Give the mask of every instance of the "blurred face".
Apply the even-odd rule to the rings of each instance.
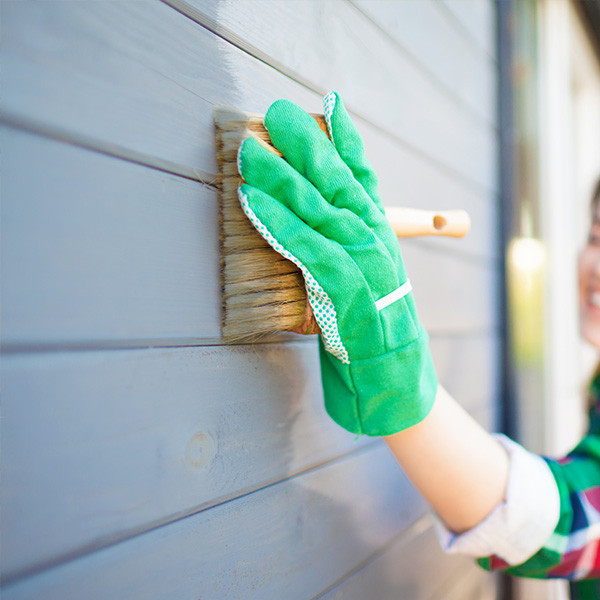
[[[597,202],[593,221],[590,230],[590,234],[586,245],[580,255],[579,266],[580,328],[582,336],[590,343],[600,349],[600,202]]]

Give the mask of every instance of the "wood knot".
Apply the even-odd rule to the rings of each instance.
[[[208,434],[200,432],[194,435],[188,443],[185,452],[185,463],[195,467],[203,468],[210,464],[216,455],[216,445],[212,437]]]

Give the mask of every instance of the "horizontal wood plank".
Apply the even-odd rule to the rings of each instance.
[[[368,437],[355,442],[354,437],[334,424],[324,412],[315,342],[277,345],[74,353],[24,354],[3,357],[2,457],[3,571],[8,575],[98,547],[289,477],[372,442]],[[496,340],[484,337],[452,341],[433,339],[432,347],[440,381],[480,420],[489,419],[494,386],[492,360]]]
[[[423,513],[423,503],[401,473],[382,442],[375,447],[306,474],[181,520],[3,588],[3,600],[86,598],[90,600],[118,599],[161,600],[168,598],[252,599],[275,598],[304,599],[313,597],[365,560]]]
[[[404,28],[383,36],[375,11],[367,18],[350,2],[248,2],[149,1],[49,2],[11,2],[2,5],[3,68],[2,127],[2,341],[8,353],[2,357],[1,486],[3,599],[21,599],[308,598],[348,587],[350,595],[379,573],[363,598],[398,589],[426,589],[422,568],[433,564],[430,528],[422,535],[408,527],[424,514],[425,506],[381,441],[355,437],[339,428],[324,413],[315,339],[243,346],[200,346],[219,343],[220,297],[213,107],[223,103],[262,114],[277,97],[289,97],[311,111],[320,111],[319,93],[335,86],[347,101],[364,138],[387,205],[468,209],[474,229],[467,239],[403,241],[402,246],[441,381],[480,422],[489,426],[495,419],[498,333],[494,312],[497,283],[496,212],[496,131],[493,114],[493,57],[465,57],[460,70],[450,70],[465,48],[463,32],[479,45],[489,11],[469,16],[451,0],[412,8],[437,31],[449,55],[428,47]],[[473,74],[456,92],[446,88],[467,70]],[[152,344],[192,347],[131,350]]]
[[[216,172],[212,111],[215,104],[229,104],[262,113],[274,99],[285,95],[312,111],[321,111],[320,98],[160,3],[138,15],[144,3],[75,3],[49,2],[43,3],[12,3],[3,8],[5,93],[2,98],[4,118],[53,136],[190,177],[215,182]],[[497,255],[495,230],[496,202],[495,192],[471,186],[405,144],[400,144],[362,119],[356,119],[379,177],[386,204],[440,209],[465,208],[473,218],[472,232],[458,246],[460,251],[486,257]],[[448,250],[458,247],[454,240],[436,240],[436,246]],[[189,43],[172,47],[173,36]],[[213,60],[213,56],[223,57],[223,66]],[[148,49],[146,39],[154,40]],[[153,56],[155,47],[161,56]],[[235,74],[235,86],[230,79]]]
[[[495,139],[493,91],[493,63],[487,64],[488,78],[478,79],[479,71],[471,72],[471,79],[484,91],[477,102],[487,116],[483,119],[479,109],[461,106],[446,89],[424,74],[422,68],[359,11],[343,0],[310,0],[293,4],[279,0],[256,0],[252,2],[188,0],[165,0],[170,4],[269,63],[304,82],[314,82],[312,87],[324,93],[334,88],[340,93],[350,109],[378,127],[487,189],[495,189]]]
[[[2,106],[6,116],[56,130],[66,139],[83,140],[113,154],[136,157],[168,170],[209,181],[216,179],[216,161],[214,144],[213,107],[219,104],[239,106],[250,111],[264,112],[276,90],[304,104],[314,103],[315,94],[299,86],[164,4],[156,1],[68,2],[51,0],[43,3],[17,2],[3,4],[3,85]]]
[[[435,0],[447,9],[460,25],[462,29],[471,39],[473,46],[475,52],[482,49],[491,57],[496,57],[495,7],[493,0]]]
[[[217,503],[298,472],[355,448],[353,436],[330,422],[323,410],[316,344],[303,343],[254,347],[21,355],[3,358],[2,370],[3,388],[2,453],[3,567],[7,573],[71,552],[79,546],[94,546]]]
[[[55,128],[62,137],[80,139],[115,154],[132,154],[136,159],[193,177],[214,180],[216,166],[214,157],[212,111],[216,104],[227,104],[262,114],[277,97],[287,97],[314,111],[320,111],[319,95],[266,65],[161,2],[103,2],[87,3],[52,1],[42,3],[9,3],[3,7],[3,108],[6,117],[27,121],[34,126]],[[353,101],[349,103],[369,120],[378,119],[375,131],[392,133],[392,138],[407,145],[424,158],[484,191],[495,191],[495,132],[477,127],[451,101],[449,105],[431,83],[404,58],[391,55],[382,65],[378,48],[368,49],[359,42],[367,21],[354,10],[352,20],[336,25],[336,44],[352,41],[349,48],[364,54],[361,64],[371,72],[381,74],[374,80],[362,78],[330,60],[320,62],[332,72],[325,78],[326,88],[337,87]],[[388,71],[399,81],[389,81]],[[334,53],[345,60],[346,53]]]
[[[445,10],[434,0],[403,0],[399,2],[390,2],[386,0],[355,0],[354,3],[388,35],[410,54],[416,62],[454,97],[465,105],[471,111],[492,125],[496,123],[495,104],[495,91],[496,63],[484,52],[474,52],[472,46],[455,26]]]
[[[499,595],[499,586],[498,577],[494,574],[490,574],[482,570],[467,569],[465,572],[459,572],[450,580],[445,588],[440,590],[432,600],[497,600]]]
[[[495,263],[490,264],[482,261],[462,261],[449,254],[432,254],[428,246],[418,241],[410,240],[401,240],[400,246],[408,275],[413,285],[414,295],[421,321],[431,335],[471,333],[481,331],[489,332],[498,328],[498,315],[495,311],[499,281],[499,275]]]
[[[217,192],[192,181],[4,127],[3,134],[2,222],[2,342],[21,344],[139,340],[218,338],[220,334],[220,301]],[[29,170],[35,164],[35,177]]]
[[[435,366],[440,382],[447,390],[465,409],[474,414],[481,412],[493,413],[497,410],[500,400],[497,396],[497,384],[499,377],[498,366],[499,338],[494,333],[487,335],[476,335],[457,338],[450,336],[432,336],[430,340],[430,346]],[[490,413],[486,418],[491,423],[495,416]]]
[[[472,560],[462,557],[445,555],[436,539],[430,518],[426,517],[406,532],[393,544],[373,560],[345,578],[334,587],[318,598],[318,600],[363,600],[367,598],[376,598],[380,600],[412,599],[429,600],[448,597],[458,574],[470,574],[478,579],[480,575]],[[465,600],[472,596],[464,596]]]
[[[215,190],[189,180],[17,130],[3,128],[2,277],[3,294],[2,311],[3,343],[24,346],[74,344],[85,346],[166,343],[219,341],[221,310],[219,274],[218,210]],[[437,240],[425,241],[401,240],[401,245],[423,322],[431,333],[489,331],[496,325],[493,313],[495,261],[447,251],[461,246],[462,240],[448,240],[446,245]],[[36,164],[36,177],[30,176],[29,165]]]

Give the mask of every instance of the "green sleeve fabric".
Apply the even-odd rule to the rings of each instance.
[[[283,154],[283,159],[269,152],[251,137],[240,146],[238,165],[245,182],[238,191],[242,208],[258,231],[274,249],[299,267],[304,277],[309,301],[321,329],[320,350],[321,372],[326,410],[337,423],[352,433],[376,436],[392,434],[420,422],[431,410],[437,389],[437,380],[428,346],[428,336],[420,324],[396,237],[385,216],[378,190],[377,178],[366,157],[363,142],[338,95],[332,92],[324,99],[324,111],[331,139],[321,131],[314,119],[292,102],[280,99],[270,107],[264,120],[272,141]]]

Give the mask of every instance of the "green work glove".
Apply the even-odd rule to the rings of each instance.
[[[354,433],[376,436],[393,434],[420,422],[432,408],[437,388],[437,381],[428,346],[428,336],[420,324],[396,237],[386,218],[378,192],[377,178],[366,157],[362,140],[337,94],[332,93],[324,98],[324,111],[331,139],[322,132],[313,118],[291,101],[277,100],[265,115],[265,125],[275,146],[284,156],[284,160],[265,149],[255,139],[247,138],[240,147],[238,162],[240,172],[245,181],[238,191],[242,208],[258,231],[276,251],[297,265],[303,274],[310,304],[321,329],[320,350],[322,381],[327,412],[341,426]]]

